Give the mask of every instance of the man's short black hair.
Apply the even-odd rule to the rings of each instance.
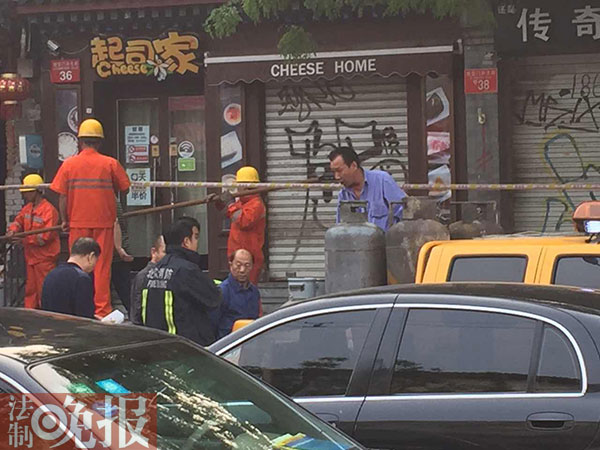
[[[166,246],[181,246],[186,237],[191,238],[193,234],[193,228],[195,227],[200,231],[200,223],[194,218],[185,216],[177,219],[163,234]]]
[[[71,255],[75,255],[84,256],[88,255],[92,253],[99,258],[101,251],[100,245],[93,239],[88,237],[83,237],[76,240],[73,244],[71,250]]]
[[[79,138],[82,148],[93,148],[98,151],[100,151],[102,147],[102,139],[98,138],[82,137],[84,138]]]
[[[339,156],[341,156],[345,163],[348,167],[354,162],[356,163],[357,167],[361,168],[361,163],[359,158],[356,152],[352,148],[348,147],[340,147],[333,150],[329,153],[328,158],[331,162]]]

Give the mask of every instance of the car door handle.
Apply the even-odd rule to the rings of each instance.
[[[315,413],[315,415],[324,421],[335,427],[338,423],[339,422],[339,418],[337,415],[329,413]]]
[[[527,417],[527,423],[530,428],[535,430],[556,431],[563,431],[572,428],[574,423],[574,418],[571,414],[556,412],[541,412],[532,414]]]

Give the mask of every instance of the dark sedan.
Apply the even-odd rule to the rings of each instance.
[[[567,449],[571,450],[600,449],[600,311],[600,294],[584,289],[504,284],[448,284],[390,286],[306,301],[283,308],[247,326],[212,345],[210,350],[237,364],[290,396],[317,415],[334,424],[369,448],[446,450],[459,449]]]
[[[121,431],[117,427],[111,436],[107,430],[118,420],[118,426],[131,432],[128,436],[151,436],[159,449],[246,449],[299,448],[345,449],[360,448],[340,433],[246,373],[186,340],[157,331],[130,326],[108,325],[90,320],[29,310],[0,308],[0,395],[0,448],[31,448],[30,441],[37,448],[103,448],[98,442],[109,442],[108,448],[148,448],[144,446],[123,446]],[[140,416],[133,426],[126,400],[135,400],[132,411]],[[143,411],[155,411],[154,421],[141,415]],[[144,435],[140,423],[153,427]],[[54,413],[56,424],[47,416],[49,410]],[[53,447],[65,437],[67,443]],[[119,402],[111,402],[120,394]]]

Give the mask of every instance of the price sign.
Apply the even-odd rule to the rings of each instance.
[[[55,84],[61,84],[76,83],[80,82],[80,59],[64,59],[62,60],[52,60],[50,66],[50,74],[51,82]]]
[[[494,69],[466,69],[464,78],[465,88],[465,94],[474,94],[497,93],[498,89],[497,74],[497,69],[493,68]]]

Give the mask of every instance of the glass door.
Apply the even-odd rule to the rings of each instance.
[[[205,109],[204,96],[178,96],[168,98],[169,122],[169,150],[171,161],[171,179],[178,181],[206,181],[206,173]],[[175,217],[186,216],[195,217],[201,225],[198,251],[203,257],[203,268],[208,269],[208,232],[207,205],[199,205],[176,209],[174,213]],[[180,202],[205,198],[207,194],[206,188],[186,188],[175,190],[174,202]]]
[[[157,179],[159,148],[159,98],[141,98],[137,99],[117,99],[117,150],[118,158],[125,169],[131,181],[152,181]],[[128,219],[129,239],[129,252],[135,256],[148,256],[151,244],[160,233],[160,223],[153,214],[132,217]],[[156,205],[155,189],[147,188],[131,188],[125,199],[120,199],[127,212],[152,207]]]

